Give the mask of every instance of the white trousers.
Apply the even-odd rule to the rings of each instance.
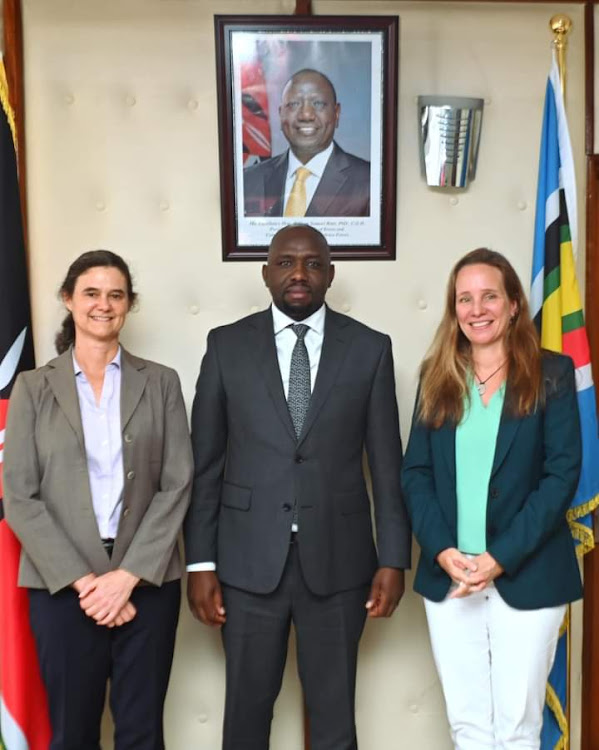
[[[547,679],[554,660],[559,631],[567,605],[535,610],[517,610],[506,604],[492,584],[483,591],[461,598],[435,603],[424,599],[434,658],[444,694],[453,743],[456,750],[539,750],[540,737]]]

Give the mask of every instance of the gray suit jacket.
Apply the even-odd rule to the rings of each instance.
[[[288,554],[293,505],[297,502],[299,518],[299,555],[306,582],[312,591],[322,596],[368,583],[377,566],[409,567],[411,535],[400,487],[401,449],[390,338],[327,308],[323,347],[316,381],[300,439],[296,439],[282,385],[275,346],[271,310],[267,310],[211,332],[199,377],[192,415],[192,441],[196,463],[191,505],[185,524],[187,563],[216,561],[219,578],[227,584],[258,593],[272,592],[279,582]],[[373,543],[370,508],[362,462],[365,447],[372,479],[378,554]]]
[[[370,215],[370,163],[344,151],[335,142],[333,150],[316,191],[308,207],[305,215],[314,217],[333,216],[356,217]],[[244,170],[244,216],[283,216],[284,189],[288,165],[288,150],[282,154]]]
[[[102,545],[92,504],[82,426],[71,353],[71,349],[42,367],[19,375],[11,394],[4,459],[4,485],[6,518],[23,545],[18,584],[34,588],[45,588],[54,593],[92,571],[99,575],[121,566],[150,584],[158,585],[181,576],[177,537],[188,504],[192,473],[192,460],[186,415],[177,374],[171,369],[133,356],[123,350],[121,362],[121,420],[125,483],[122,514],[112,558],[108,558]]]

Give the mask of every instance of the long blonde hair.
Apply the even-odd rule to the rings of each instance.
[[[469,265],[482,264],[497,268],[502,275],[504,287],[509,300],[516,303],[516,310],[506,334],[505,342],[508,360],[508,388],[506,392],[506,407],[513,416],[529,415],[543,399],[541,352],[538,334],[531,318],[528,304],[520,281],[514,269],[507,259],[499,253],[485,248],[479,248],[468,253],[456,263],[452,270],[448,281],[444,314],[427,355],[421,367],[421,381],[418,411],[419,419],[429,426],[437,428],[447,422],[458,424],[462,418],[464,410],[464,399],[468,397],[468,379],[472,369],[471,345],[458,324],[455,307],[455,291],[457,275],[461,269]]]

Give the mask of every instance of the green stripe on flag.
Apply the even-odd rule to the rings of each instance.
[[[562,333],[568,333],[572,331],[584,327],[584,319],[582,310],[579,310],[572,313],[562,316]]]
[[[571,236],[570,227],[568,223],[560,225],[560,244],[571,242]]]
[[[556,268],[552,269],[550,273],[545,276],[544,283],[544,301],[547,300],[550,295],[559,288],[561,279],[560,271],[560,267],[558,265]]]

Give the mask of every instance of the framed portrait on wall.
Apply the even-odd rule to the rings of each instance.
[[[310,223],[327,237],[334,259],[394,259],[396,250],[396,200],[398,17],[326,16],[215,16],[220,161],[221,215],[224,260],[264,259],[273,234],[288,223]]]

